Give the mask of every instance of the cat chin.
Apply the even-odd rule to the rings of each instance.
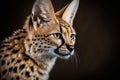
[[[68,59],[74,54],[74,50],[70,53],[68,54],[70,55],[62,56],[58,55],[59,58],[64,59]]]
[[[58,58],[63,59],[69,59],[70,57],[70,55],[66,56],[58,56]]]
[[[48,51],[47,49],[43,55],[54,57],[62,59],[68,59],[74,54],[74,50],[71,52],[69,52],[65,53],[67,52],[63,53],[65,52],[60,53],[56,53],[55,50],[55,49],[49,49]]]

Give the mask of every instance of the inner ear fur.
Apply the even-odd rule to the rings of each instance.
[[[32,16],[32,20],[33,26],[38,26],[43,25],[43,26],[49,22],[52,22],[56,23],[57,21],[54,10],[53,6],[50,0],[36,0],[36,1],[33,6],[32,13],[31,18]]]

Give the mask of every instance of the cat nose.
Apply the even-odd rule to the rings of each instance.
[[[66,44],[67,49],[71,52],[74,50],[74,46],[72,45],[70,45]]]

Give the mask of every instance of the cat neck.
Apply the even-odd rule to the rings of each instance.
[[[57,58],[58,57],[54,57],[49,55],[38,55],[40,54],[45,54],[47,53],[35,53],[31,51],[31,47],[28,45],[28,41],[27,43],[25,39],[24,46],[25,44],[25,55],[29,56],[38,66],[38,67],[42,69],[48,74],[54,65]],[[36,55],[34,54],[38,54]]]
[[[32,58],[30,54],[29,56],[27,52],[27,57],[28,55],[35,64],[36,62],[35,67],[37,64],[37,69],[41,71],[42,72],[44,73],[42,74],[47,74],[47,76],[53,67],[57,59],[57,57],[43,56],[42,56],[39,58],[33,57]],[[25,55],[26,55],[26,54],[25,53]]]

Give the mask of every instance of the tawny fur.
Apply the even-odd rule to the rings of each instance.
[[[63,14],[63,18],[60,13],[64,14],[62,9],[62,12],[59,11],[59,15],[57,12],[56,17],[53,8],[51,4],[50,0],[36,0],[35,4],[34,5],[32,15],[28,16],[23,27],[24,28],[19,29],[16,31],[9,37],[4,40],[3,41],[0,46],[0,80],[48,80],[49,76],[49,73],[54,65],[56,60],[58,57],[61,58],[66,59],[70,57],[74,53],[75,37],[76,33],[73,27],[72,26],[72,22],[69,22],[68,19],[71,19],[73,22],[74,16],[78,7],[78,4],[79,0],[73,1],[72,1],[71,5],[63,9],[65,9],[67,10],[64,10],[65,14],[69,14],[70,18],[64,19],[65,16]],[[73,12],[71,11],[68,13],[69,7],[72,8]],[[75,12],[74,9],[72,7],[72,4],[75,9]],[[44,11],[48,10],[47,11],[47,12]],[[49,3],[44,3],[47,2]],[[76,4],[77,6],[74,5]],[[38,12],[37,14],[35,13]]]

